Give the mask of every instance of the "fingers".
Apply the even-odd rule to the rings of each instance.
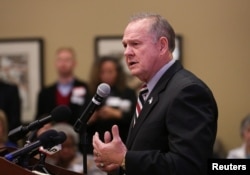
[[[93,144],[97,145],[97,146],[102,144],[103,143],[99,136],[99,134],[97,131],[93,136]]]
[[[96,132],[93,136],[92,143],[94,148],[95,148],[97,143],[95,142],[97,142],[99,138],[99,134]]]
[[[96,132],[93,137],[94,156],[94,160],[97,167],[98,167],[102,170],[108,172],[113,170],[119,168],[119,163],[122,161],[119,159],[123,159],[124,155],[126,152],[126,148],[122,141],[121,140],[119,133],[119,129],[117,125],[112,126],[112,135],[108,131],[104,133],[104,142],[100,141],[99,134]],[[112,137],[113,135],[113,139],[112,141]],[[125,152],[124,154],[122,153]]]
[[[112,130],[113,139],[118,140],[120,140],[121,139],[119,133],[119,129],[117,125],[113,125]],[[95,147],[102,144],[103,142],[100,140],[98,132],[96,132],[93,137],[93,146]],[[111,142],[111,136],[110,132],[106,131],[104,135],[104,142],[107,143]]]
[[[112,130],[113,140],[121,140],[119,133],[119,129],[117,125],[113,125]]]
[[[99,157],[100,157],[100,153],[95,149],[93,149],[93,154],[96,158]]]
[[[105,171],[109,173],[110,173],[115,170],[119,168],[119,165],[117,164],[106,164],[106,165],[103,163],[99,163],[97,166],[103,171]]]
[[[102,146],[103,142],[100,140],[98,132],[96,132],[93,136],[92,144],[94,148],[95,152],[96,153],[96,157],[100,157],[98,156],[97,155],[100,154],[100,149]]]
[[[95,133],[93,137],[93,144],[92,142],[94,149],[93,151],[96,161],[99,161],[102,154],[102,152],[103,150],[101,149],[105,147],[105,144],[109,143],[111,140],[111,136],[110,132],[106,131],[104,135],[104,139],[105,143],[104,143],[100,140],[98,132]]]
[[[104,135],[104,141],[105,143],[109,143],[111,140],[111,136],[110,132],[106,131]]]

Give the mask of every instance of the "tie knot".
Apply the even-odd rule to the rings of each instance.
[[[143,84],[139,92],[139,99],[141,95],[142,98],[143,96],[143,101],[142,99],[143,103],[146,98],[148,91],[147,84]]]
[[[134,124],[135,124],[138,117],[142,108],[143,108],[143,106],[147,97],[148,92],[149,92],[146,84],[143,84],[140,89],[139,92],[139,94],[136,106],[136,114],[134,120]]]
[[[147,84],[143,84],[140,89],[139,92],[140,93],[144,91],[148,91]]]

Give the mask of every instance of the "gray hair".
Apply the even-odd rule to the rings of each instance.
[[[241,135],[242,137],[243,135],[243,133],[245,129],[248,129],[246,128],[250,126],[250,114],[249,114],[242,120],[240,129]]]
[[[53,129],[59,132],[59,131],[63,131],[66,135],[67,137],[71,136],[73,139],[76,145],[77,144],[79,143],[79,139],[78,135],[74,130],[72,126],[66,123],[57,123],[50,129]]]
[[[173,52],[175,48],[175,34],[174,30],[170,24],[165,18],[158,14],[150,13],[139,13],[137,14],[136,14],[131,17],[129,22],[132,22],[144,19],[151,19],[152,21],[152,23],[150,31],[154,36],[156,41],[162,37],[166,37],[168,40],[168,46],[170,51]]]

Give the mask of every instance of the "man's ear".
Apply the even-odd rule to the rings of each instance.
[[[164,54],[168,49],[168,39],[166,37],[162,37],[159,39],[160,49],[161,54]]]

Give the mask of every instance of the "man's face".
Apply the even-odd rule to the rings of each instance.
[[[106,61],[102,63],[100,73],[100,77],[101,81],[108,84],[112,86],[113,85],[116,83],[117,75],[118,77],[117,73],[118,74],[116,66],[114,62],[110,61]]]
[[[69,76],[73,74],[73,70],[75,66],[75,61],[73,57],[72,53],[66,50],[64,50],[60,51],[57,55],[56,62],[56,68],[59,75],[59,76],[64,77],[65,77]]]
[[[159,46],[159,42],[154,40],[154,39],[153,35],[149,32],[150,20],[146,19],[142,19],[144,20],[141,20],[129,23],[124,32],[123,40],[123,44],[125,49],[124,54],[126,58],[126,62],[128,67],[131,72],[131,74],[136,76],[141,80],[146,82],[151,79],[154,75],[159,69],[159,58],[160,60],[159,51],[160,47]]]

